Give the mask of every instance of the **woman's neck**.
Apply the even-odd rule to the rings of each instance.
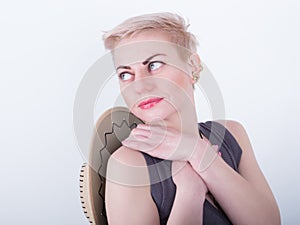
[[[176,130],[183,133],[198,133],[197,118],[195,107],[189,107],[189,109],[185,108],[175,112],[171,114],[166,118],[162,120],[155,120],[150,123],[152,125],[157,125],[165,127]]]

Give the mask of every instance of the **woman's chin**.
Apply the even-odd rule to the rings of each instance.
[[[135,110],[131,112],[146,123],[148,124],[154,122],[152,121],[157,121],[164,120],[166,117],[166,113],[161,111],[161,110],[143,109],[137,109],[139,110]]]
[[[165,109],[157,109],[155,110],[138,110],[138,112],[134,113],[137,117],[141,119],[144,123],[149,124],[156,125],[154,124],[164,125],[162,124],[167,125],[166,122],[169,121],[169,122],[173,121],[171,118],[174,113],[174,111],[172,111]]]

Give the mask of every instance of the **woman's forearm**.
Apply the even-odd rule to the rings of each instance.
[[[260,187],[255,187],[251,184],[239,174],[226,164],[226,163],[221,157],[217,157],[211,165],[204,171],[198,171],[198,174],[202,177],[210,191],[221,206],[233,224],[273,224],[271,225],[280,224],[280,218],[278,209],[272,198],[269,198],[260,191],[258,191]]]
[[[167,225],[180,225],[184,224],[195,225],[200,225],[202,224],[203,216],[203,205],[205,198],[205,194],[193,193],[195,192],[192,193],[188,190],[182,191],[177,189],[176,194],[171,212],[168,220]]]

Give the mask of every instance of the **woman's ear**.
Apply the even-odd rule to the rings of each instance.
[[[191,67],[191,70],[193,74],[198,74],[202,71],[203,67],[202,67],[200,58],[198,54],[196,53],[192,53],[194,54],[190,55],[189,60],[188,62]]]
[[[189,58],[189,62],[188,62],[191,68],[191,74],[192,76],[191,81],[193,85],[197,82],[200,77],[200,73],[203,69],[199,55],[197,53],[193,53]]]

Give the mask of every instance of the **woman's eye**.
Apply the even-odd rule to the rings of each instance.
[[[133,75],[127,72],[124,72],[120,74],[119,77],[121,80],[126,81],[131,79],[132,76]]]
[[[149,65],[149,69],[150,71],[155,70],[161,67],[161,66],[165,63],[161,62],[155,61],[157,62],[150,62]]]

